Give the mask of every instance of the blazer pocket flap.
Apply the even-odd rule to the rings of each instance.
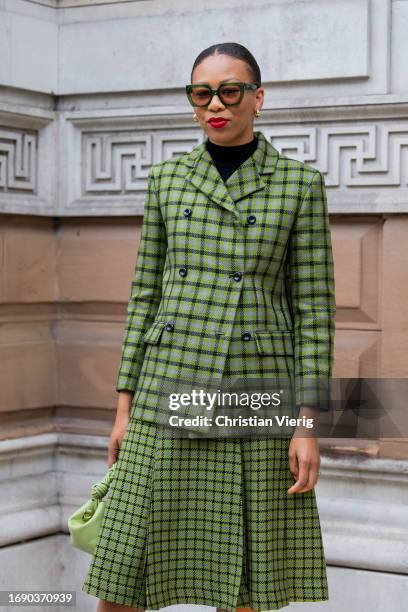
[[[277,355],[293,355],[294,351],[293,340],[293,332],[284,332],[274,331],[275,332],[262,331],[254,332],[257,349],[260,354]]]
[[[166,324],[166,321],[157,321],[152,324],[143,337],[144,342],[151,344],[155,344],[159,342],[161,335]]]

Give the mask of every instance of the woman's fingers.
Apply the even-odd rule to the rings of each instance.
[[[299,493],[305,492],[311,489],[316,485],[318,476],[318,467],[314,464],[310,464],[309,468],[308,479],[308,480],[305,486],[298,490]]]
[[[113,438],[113,440],[109,443],[108,450],[108,462],[109,468],[116,462],[120,446],[117,438]]]
[[[317,481],[320,464],[320,453],[315,439],[301,439],[297,438],[292,440],[289,450],[289,464],[291,472],[296,481],[288,490],[289,494],[306,492],[314,487]]]
[[[309,479],[309,466],[310,464],[308,460],[302,460],[302,458],[299,462],[299,475],[296,482],[288,489],[288,493],[301,492],[308,483]]]
[[[291,453],[290,451],[289,456],[289,467],[292,474],[295,479],[297,479],[299,474],[299,469],[298,458],[295,452]]]

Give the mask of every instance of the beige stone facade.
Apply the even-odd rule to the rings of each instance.
[[[406,69],[408,0],[335,0],[328,2],[213,0],[190,2],[182,0],[119,1],[111,0],[0,0],[0,488],[0,584],[2,588],[76,589],[78,612],[92,609],[93,603],[79,589],[89,560],[69,546],[66,519],[89,495],[90,487],[106,470],[108,438],[114,418],[117,396],[114,388],[130,286],[139,243],[148,170],[152,164],[190,150],[204,138],[193,120],[184,91],[195,56],[209,44],[234,39],[249,47],[261,65],[266,102],[255,124],[280,152],[318,167],[326,182],[333,243],[337,302],[334,377],[408,378],[408,74]],[[321,439],[321,476],[316,487],[331,585],[330,612],[406,608],[408,581],[406,507],[408,483],[408,440],[402,426],[393,439]],[[214,9],[220,29],[214,28]],[[404,397],[398,411],[404,414]]]

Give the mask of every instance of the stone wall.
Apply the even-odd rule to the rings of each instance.
[[[334,376],[404,378],[408,375],[408,283],[407,273],[408,203],[408,76],[406,69],[408,0],[251,1],[131,0],[0,0],[0,481],[3,494],[0,509],[0,588],[77,588],[78,610],[90,610],[89,596],[81,595],[79,583],[88,562],[79,552],[69,550],[65,523],[69,513],[89,496],[90,485],[103,474],[107,463],[107,444],[116,404],[115,382],[130,286],[138,248],[149,165],[190,150],[205,136],[195,125],[184,91],[196,54],[214,42],[235,40],[249,47],[261,66],[265,96],[261,117],[254,121],[279,151],[320,168],[326,183],[334,249],[337,303]],[[398,609],[407,588],[407,530],[404,515],[407,493],[408,439],[386,440],[322,440],[322,474],[316,487],[330,572],[331,600],[324,608],[331,611],[371,609],[381,601],[384,609]],[[50,583],[44,578],[57,551],[59,572],[54,566]],[[74,560],[84,571],[75,577],[67,570]],[[28,551],[39,555],[36,571],[30,568]],[[22,586],[17,565],[28,573]]]

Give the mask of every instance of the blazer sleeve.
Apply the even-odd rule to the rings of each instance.
[[[122,345],[120,363],[116,383],[116,391],[128,390],[135,392],[137,384],[138,376],[143,360],[146,346],[143,341],[143,336],[155,318],[162,295],[162,279],[167,247],[167,235],[160,209],[153,166],[149,170],[147,193],[145,201],[143,222],[141,232],[141,237],[131,287],[131,293],[127,308],[127,315]]]
[[[300,204],[292,230],[289,247],[289,265],[288,269],[294,330],[295,394],[296,406],[310,406],[326,412],[329,408],[330,396],[330,380],[332,375],[335,325],[334,320],[336,311],[334,273],[332,246],[324,179],[320,172],[316,171],[307,187]]]

